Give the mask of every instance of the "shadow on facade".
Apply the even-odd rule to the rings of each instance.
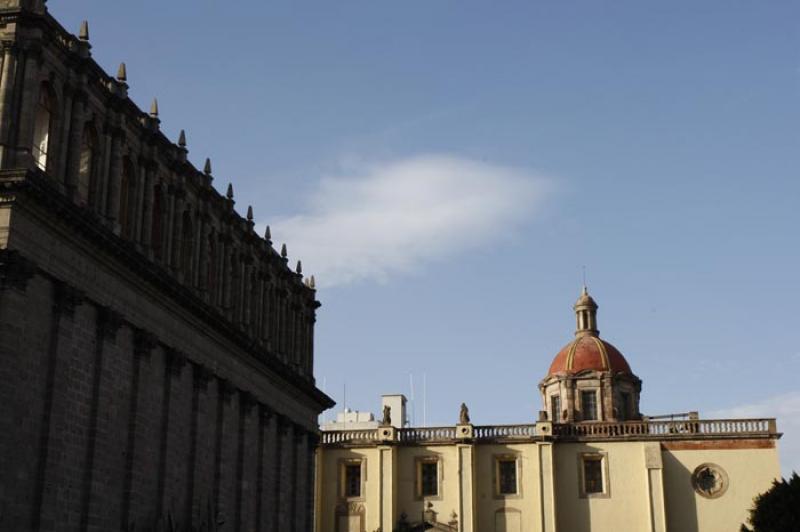
[[[692,471],[688,469],[669,451],[662,450],[665,508],[668,530],[680,530],[684,532],[700,532],[695,492],[692,486]],[[679,486],[683,489],[669,489],[669,486]]]

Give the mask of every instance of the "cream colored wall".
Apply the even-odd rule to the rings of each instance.
[[[317,532],[332,532],[336,530],[335,519],[337,506],[341,503],[352,503],[364,506],[366,530],[374,530],[379,527],[379,493],[381,474],[379,467],[379,460],[378,449],[374,447],[366,447],[358,449],[346,449],[324,448],[318,449],[319,456],[318,489]],[[362,487],[362,498],[343,500],[340,496],[340,478],[339,468],[342,460],[355,458],[366,459],[366,468],[362,473],[366,473]]]
[[[644,444],[639,442],[601,442],[588,444],[555,444],[556,480],[556,506],[558,529],[571,532],[592,531],[646,531],[651,529],[648,473],[645,465]],[[598,497],[584,498],[580,497],[580,453],[607,453],[609,496],[604,498]]]
[[[779,477],[780,473],[777,448],[767,449],[664,450],[662,454],[664,466],[664,479],[668,529],[686,532],[722,531],[726,530],[737,531],[745,521],[754,496],[767,490],[774,479]],[[710,499],[701,496],[694,491],[691,482],[691,476],[696,467],[705,462],[711,462],[721,467],[728,474],[729,488],[720,498]]]
[[[518,513],[517,516],[508,515],[508,523],[514,523],[519,518],[519,530],[508,529],[507,532],[537,532],[541,530],[540,475],[538,445],[534,443],[524,444],[488,445],[479,445],[475,447],[475,485],[476,531],[495,532],[497,520],[504,518],[497,513]],[[497,497],[495,485],[495,461],[497,455],[516,455],[518,460],[518,495]]]
[[[426,502],[430,499],[441,523],[449,521],[452,512],[456,511],[463,530],[474,532],[531,532],[634,531],[663,530],[664,512],[669,531],[690,532],[737,530],[746,518],[753,496],[766,490],[779,474],[777,449],[703,450],[662,450],[659,441],[642,442],[558,443],[552,446],[538,443],[503,444],[404,446],[366,446],[360,449],[320,448],[319,460],[317,532],[334,532],[336,505],[342,502],[339,496],[339,468],[342,459],[366,458],[366,475],[362,499],[352,503],[363,505],[365,512],[365,531],[369,532],[395,524],[404,511],[412,522],[419,521]],[[607,452],[609,497],[580,498],[579,455],[586,453]],[[706,499],[695,493],[690,478],[695,468],[705,461],[717,464],[727,472],[730,483],[727,492],[718,499]],[[517,454],[521,462],[519,473],[520,493],[518,497],[494,498],[494,459],[500,454]],[[416,498],[416,458],[436,455],[441,463],[440,496],[424,500]],[[555,523],[549,510],[551,498],[540,491],[551,482],[540,467],[540,448],[552,450],[555,491]],[[497,529],[497,512],[504,509],[521,511],[507,521],[513,528]],[[464,486],[459,485],[459,451],[463,461],[468,455],[471,450],[473,463],[463,463]],[[380,515],[382,506],[386,514],[381,524]],[[382,472],[384,497],[381,502]]]
[[[397,519],[403,511],[407,514],[410,521],[415,522],[421,519],[425,505],[430,501],[433,505],[433,510],[437,512],[439,521],[447,522],[454,510],[460,515],[459,493],[458,448],[455,444],[434,446],[418,446],[400,447],[397,456]],[[438,456],[440,460],[440,477],[439,496],[423,500],[416,498],[416,463],[417,457]]]

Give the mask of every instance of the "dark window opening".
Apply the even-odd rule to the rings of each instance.
[[[599,493],[603,493],[602,462],[602,458],[586,458],[583,462],[584,484],[584,491],[586,494]]]
[[[498,465],[499,483],[499,493],[503,495],[513,494],[517,494],[517,467],[516,460],[512,459],[504,459],[499,461]]]
[[[345,497],[361,497],[361,464],[349,464],[345,466]]]
[[[438,462],[423,462],[421,465],[421,496],[438,496]]]
[[[595,391],[581,391],[582,418],[584,420],[598,420],[597,411],[597,395]]]

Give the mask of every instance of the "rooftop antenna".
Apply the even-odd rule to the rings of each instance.
[[[411,418],[411,425],[413,428],[415,421],[415,406],[416,406],[414,398],[414,392],[413,373],[409,372],[410,386]]]
[[[427,375],[425,371],[423,374],[423,422],[422,426],[427,427]]]

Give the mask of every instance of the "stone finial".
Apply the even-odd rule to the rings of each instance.
[[[247,215],[246,214],[247,220],[248,222],[252,222],[254,217],[253,214],[253,210],[252,206],[248,206]]]
[[[118,69],[117,75],[116,77],[118,81],[122,82],[126,82],[127,80],[127,71],[125,62],[121,62]]]
[[[89,30],[88,21],[84,19],[81,23],[78,35],[79,40],[84,41],[89,41]]]
[[[211,163],[210,158],[206,158],[204,166],[204,174],[209,175],[211,175],[212,171]]]
[[[265,231],[264,237],[267,242],[271,241],[271,232],[270,227],[271,226],[267,225]]]
[[[283,243],[281,249],[281,257],[286,258],[288,255],[287,247],[285,243]]]
[[[315,277],[313,274],[310,278],[309,282],[309,286],[311,289],[315,289],[316,288]]]
[[[295,270],[297,274],[302,274],[302,264],[300,260],[298,260],[296,265],[296,269]]]
[[[227,199],[229,200],[233,200],[234,195],[232,183],[229,183],[226,194]]]
[[[158,118],[159,115],[159,111],[157,98],[153,98],[150,109],[150,116],[153,118]]]
[[[178,143],[179,147],[184,148],[185,148],[187,144],[186,141],[186,135],[184,130],[181,130],[179,136]]]

